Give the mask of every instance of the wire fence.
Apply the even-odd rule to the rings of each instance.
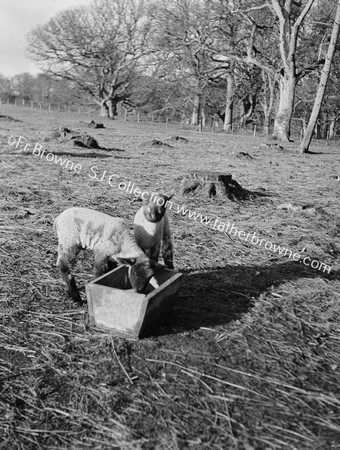
[[[139,123],[143,122],[151,125],[163,125],[166,127],[176,127],[182,130],[201,132],[211,132],[215,133],[220,132],[225,132],[222,121],[216,116],[212,116],[203,123],[196,125],[190,124],[190,119],[186,117],[181,120],[167,116],[163,117],[156,113],[146,113],[134,110],[130,111],[125,108],[120,108],[118,115],[126,121],[133,121]],[[0,99],[0,105],[28,108],[42,111],[66,113],[70,114],[87,115],[88,117],[99,116],[99,107],[94,104],[85,106],[83,105],[55,103],[45,101],[41,102],[28,101],[24,99],[16,99],[11,101],[8,99],[4,101]],[[252,133],[254,136],[263,131],[261,126],[256,123],[241,128],[235,121],[228,132],[233,133]]]
[[[149,113],[147,114],[142,112],[130,111],[124,110],[124,121],[134,121],[138,123],[147,123],[154,125],[163,124],[166,128],[170,126],[175,126],[183,130],[187,130],[199,132],[211,132],[216,133],[220,132],[239,133],[252,133],[254,136],[258,133],[263,133],[263,128],[261,124],[255,123],[250,124],[241,127],[237,122],[233,123],[228,131],[224,129],[222,120],[216,115],[212,116],[200,124],[191,124],[191,118],[185,117],[181,120],[177,120],[173,118],[166,116],[165,117],[159,116],[155,113]]]
[[[271,129],[265,130],[262,124],[258,121],[254,120],[249,124],[241,126],[237,121],[233,122],[229,130],[225,130],[221,119],[216,115],[211,116],[198,125],[191,124],[190,118],[186,117],[180,120],[167,116],[160,116],[159,114],[150,112],[148,113],[136,110],[130,111],[125,108],[121,108],[118,115],[126,121],[141,123],[147,123],[151,125],[162,125],[166,127],[176,127],[182,130],[193,131],[201,133],[206,132],[218,133],[221,132],[235,134],[247,134],[269,136]],[[11,102],[8,98],[5,102],[0,97],[0,105],[28,108],[42,111],[66,113],[70,114],[87,115],[88,117],[99,116],[99,108],[96,104],[86,105],[68,104],[47,102],[45,101],[40,102],[28,101],[24,99],[15,99]],[[292,118],[292,134],[302,139],[304,132],[303,119],[299,118]],[[340,139],[340,130],[336,128],[332,131],[329,129],[325,132],[323,138],[327,141]],[[319,137],[316,129],[313,138]]]
[[[233,123],[228,131],[225,130],[222,122],[217,115],[211,116],[210,120],[205,121],[205,124],[192,125],[189,118],[185,118],[180,121],[176,121],[169,118],[170,117],[160,118],[152,113],[146,114],[139,112],[132,112],[124,111],[124,120],[127,121],[145,122],[153,124],[165,124],[165,126],[174,125],[178,126],[182,129],[200,132],[226,132],[238,134],[253,134],[254,137],[258,134],[264,136],[269,136],[273,130],[273,124],[270,128],[265,129],[261,122],[253,119],[249,124],[244,125],[240,125],[237,121]],[[328,141],[340,139],[340,130],[335,127],[332,129],[329,125],[323,133],[318,130],[319,124],[316,125],[313,138],[318,140],[322,139]],[[291,129],[291,134],[302,141],[305,131],[303,119],[299,118],[292,118]]]
[[[52,112],[59,112],[71,114],[72,113],[84,114],[89,116],[98,114],[98,107],[95,105],[87,105],[65,104],[61,103],[41,102],[35,102],[31,100],[20,99],[16,99],[12,101],[8,99],[4,102],[0,97],[0,105],[13,106],[17,107],[21,107]]]

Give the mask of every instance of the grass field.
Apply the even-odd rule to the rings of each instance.
[[[0,450],[67,449],[124,449],[327,450],[340,449],[340,289],[339,142],[329,145],[315,141],[310,149],[314,154],[301,155],[292,152],[297,144],[284,145],[284,150],[259,147],[266,140],[260,136],[190,132],[160,125],[104,120],[106,129],[90,130],[78,122],[86,117],[1,106],[0,113],[21,121],[0,118],[1,154],[0,245],[1,265],[0,340]],[[172,209],[169,214],[175,249],[175,268],[184,274],[179,295],[173,313],[148,336],[136,342],[97,331],[89,326],[87,307],[75,306],[65,293],[56,268],[57,241],[52,229],[54,217],[69,206],[85,206],[127,219],[131,224],[140,204],[134,196],[109,185],[106,178],[114,173],[148,191],[163,191],[178,185],[178,179],[192,169],[231,172],[236,181],[251,191],[260,190],[266,195],[243,203],[192,195],[173,197],[177,204],[208,217],[233,224],[235,228],[263,239],[263,245],[255,245],[236,236],[223,233]],[[78,148],[53,136],[60,125],[95,136],[104,150]],[[83,254],[75,268],[75,275],[85,299],[83,286],[93,276],[91,255]],[[82,166],[75,171],[33,154],[32,150],[37,143],[52,153]],[[315,268],[266,248],[265,242],[279,245],[310,259]],[[173,147],[152,147],[146,143],[152,139],[165,140],[170,134],[188,138],[188,143],[172,143]],[[10,136],[16,144],[20,135],[32,146],[25,149],[8,144]],[[296,209],[277,209],[284,203],[292,204]],[[93,170],[104,179],[99,182],[92,178]]]

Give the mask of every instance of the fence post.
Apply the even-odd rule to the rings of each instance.
[[[32,100],[31,103],[31,109],[33,109],[34,102]]]
[[[127,111],[125,108],[124,115],[124,120],[126,123],[127,119]]]
[[[59,103],[58,111],[60,112],[61,108],[61,104]]]
[[[253,135],[255,138],[256,134],[256,125],[254,125]]]
[[[168,128],[168,117],[166,117],[166,128]]]
[[[140,121],[140,114],[138,111],[137,116],[137,123],[141,122]]]
[[[78,115],[80,115],[80,112],[81,108],[79,106],[78,108]]]
[[[25,106],[25,99],[23,97],[22,102],[22,106]]]

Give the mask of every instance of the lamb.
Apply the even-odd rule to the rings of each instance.
[[[156,263],[158,263],[159,254],[162,246],[162,254],[165,264],[168,268],[173,269],[173,247],[168,217],[166,213],[166,207],[173,204],[169,200],[173,197],[173,192],[166,194],[157,194],[153,193],[144,198],[144,204],[138,211],[135,216],[134,223],[134,233],[136,241],[148,257]]]
[[[95,278],[107,272],[109,262],[129,265],[129,278],[133,289],[137,292],[143,291],[149,281],[154,275],[154,265],[137,244],[124,220],[120,218],[116,218],[100,212],[86,208],[72,207],[62,212],[54,221],[54,228],[58,237],[58,258],[56,264],[59,268],[62,279],[70,296],[78,303],[82,303],[74,278],[70,271],[70,267],[76,260],[78,254],[81,249],[89,249],[94,251]]]

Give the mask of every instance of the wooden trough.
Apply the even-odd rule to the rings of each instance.
[[[148,332],[155,324],[160,322],[169,312],[173,306],[173,302],[179,289],[180,281],[182,274],[164,267],[156,272],[155,277],[160,287],[156,289],[149,283],[146,288],[144,293],[137,293],[131,289],[131,285],[128,276],[128,266],[123,265],[94,280],[86,285],[86,293],[88,301],[90,324],[101,330],[121,334],[134,339],[138,339]]]

